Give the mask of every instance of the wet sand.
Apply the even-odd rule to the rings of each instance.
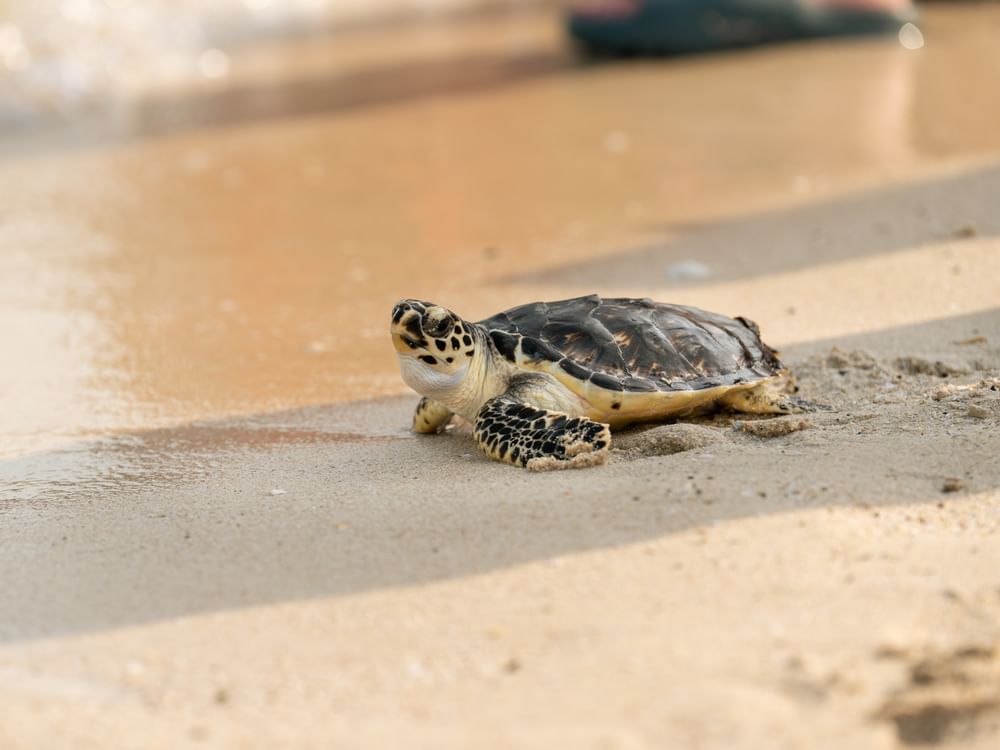
[[[1000,137],[994,127],[996,9],[931,8],[919,53],[878,41],[787,47],[714,57],[589,66],[575,64],[552,25],[535,15],[415,34],[395,27],[342,38],[334,55],[316,39],[287,39],[285,78],[268,80],[261,47],[233,53],[234,75],[214,104],[203,84],[150,93],[71,131],[56,123],[5,139],[0,167],[0,321],[8,354],[0,370],[0,664],[0,746],[273,746],[846,748],[995,747],[1000,723],[1000,244]],[[515,303],[595,291],[661,298],[755,318],[797,374],[804,395],[834,405],[802,430],[764,439],[724,418],[622,438],[608,466],[587,471],[532,476],[485,460],[462,430],[420,439],[406,430],[415,397],[405,395],[385,333],[390,304],[404,295],[435,299],[474,319]]]

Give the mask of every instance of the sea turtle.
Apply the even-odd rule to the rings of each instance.
[[[423,396],[414,413],[413,428],[417,433],[436,433],[456,413],[473,423],[475,441],[489,456],[528,469],[570,468],[603,463],[611,443],[610,428],[691,415],[713,405],[753,414],[784,414],[811,410],[816,406],[787,394],[782,386],[786,372],[775,351],[762,342],[757,325],[744,317],[731,318],[696,308],[628,298],[605,299],[594,295],[518,306],[476,323],[468,322],[444,307],[412,299],[401,300],[392,310],[391,335],[405,383]]]

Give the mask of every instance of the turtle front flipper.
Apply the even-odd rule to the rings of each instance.
[[[480,447],[492,458],[535,471],[591,466],[603,463],[606,459],[610,442],[609,426],[583,417],[572,417],[564,413],[537,408],[507,395],[501,395],[490,400],[479,410],[474,427],[474,436]]]
[[[454,413],[439,402],[424,397],[419,402],[414,413],[412,427],[414,432],[421,433],[434,433],[441,429],[449,420]]]

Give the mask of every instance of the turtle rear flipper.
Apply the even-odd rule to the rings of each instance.
[[[434,433],[444,427],[453,415],[452,411],[439,402],[425,397],[419,401],[414,414],[412,425],[413,431],[419,433]]]
[[[481,448],[492,458],[531,470],[543,470],[584,467],[603,463],[607,456],[610,440],[610,431],[608,425],[582,417],[571,417],[563,413],[534,407],[508,394],[504,394],[487,401],[478,413],[474,428],[474,437]]]
[[[831,411],[832,407],[824,404],[812,402],[783,392],[773,381],[766,381],[755,387],[735,390],[721,397],[720,404],[738,412],[752,414],[792,414],[821,411]]]

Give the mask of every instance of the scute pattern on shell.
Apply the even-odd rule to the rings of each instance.
[[[743,318],[731,318],[692,307],[628,298],[605,299],[594,295],[558,301],[531,303],[507,310],[480,322],[504,357],[511,361],[557,367],[575,379],[613,391],[640,392],[691,390],[756,381],[778,374],[783,368],[774,351],[761,341],[756,324]]]

